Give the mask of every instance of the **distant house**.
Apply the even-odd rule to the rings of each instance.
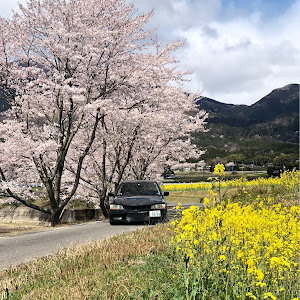
[[[230,163],[226,163],[225,166],[225,171],[235,171],[236,170],[235,163],[233,162],[228,162]]]

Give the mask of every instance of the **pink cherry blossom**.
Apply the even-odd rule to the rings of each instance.
[[[186,72],[179,72],[178,63],[171,55],[183,43],[177,41],[164,46],[152,38],[153,30],[149,31],[142,29],[153,13],[138,15],[132,6],[121,0],[29,0],[26,5],[20,5],[20,13],[14,13],[11,19],[0,19],[0,82],[10,96],[11,109],[2,114],[3,121],[0,125],[1,148],[0,153],[0,189],[5,190],[9,196],[25,205],[49,214],[53,225],[58,224],[63,211],[73,197],[97,197],[102,205],[108,191],[124,178],[149,178],[160,171],[164,163],[171,163],[202,154],[189,142],[189,133],[194,130],[203,130],[205,115],[194,108],[195,95],[190,95],[182,88]],[[43,191],[49,202],[44,206],[35,205],[33,200],[39,197]],[[43,190],[32,188],[35,184],[42,184]]]

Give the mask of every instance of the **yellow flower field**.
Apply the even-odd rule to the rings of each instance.
[[[264,199],[258,196],[251,203],[233,202],[228,199],[217,205],[210,206],[207,198],[204,202],[205,209],[194,206],[184,210],[178,205],[178,217],[171,223],[174,230],[174,236],[172,241],[184,267],[182,280],[185,286],[187,299],[261,299],[294,300],[299,298],[299,274],[300,210],[299,206],[285,205],[285,202],[274,204],[271,197]],[[295,191],[299,191],[299,172],[294,171],[284,173],[280,178],[258,179],[251,182],[239,180],[231,181],[231,185],[242,185],[246,194],[248,186],[263,185],[281,187],[283,191],[287,189]]]
[[[271,299],[291,299],[298,294],[299,272],[298,264],[299,254],[299,207],[294,206],[289,210],[280,204],[269,207],[261,202],[252,205],[242,206],[238,203],[229,203],[224,208],[220,205],[202,210],[195,206],[182,211],[182,218],[173,222],[175,235],[172,241],[183,258],[188,259],[191,268],[199,271],[199,280],[204,281],[202,293],[211,285],[215,286],[216,296],[222,289],[227,293],[232,293],[232,297],[227,299],[261,299],[267,295]]]
[[[280,177],[260,178],[249,181],[245,178],[241,178],[232,180],[229,180],[221,182],[221,187],[224,188],[245,187],[264,186],[271,186],[282,187],[287,188],[291,190],[295,190],[299,191],[299,171],[295,170],[291,171],[287,171],[283,173]],[[163,184],[162,188],[167,191],[186,190],[196,190],[201,189],[208,190],[212,188],[215,182],[199,182],[197,183],[189,183],[167,184]]]

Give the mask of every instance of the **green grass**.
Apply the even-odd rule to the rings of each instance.
[[[201,203],[203,202],[203,198],[208,196],[209,191],[207,190],[192,190],[176,191],[172,191],[174,190],[170,191],[170,195],[166,197],[165,198],[167,202],[176,203]]]
[[[191,171],[187,172],[176,172],[176,177],[175,182],[181,183],[186,182],[194,182],[207,181],[211,181],[207,178],[209,178],[217,176],[212,172],[204,172],[204,173],[200,171]],[[267,173],[265,172],[264,174],[253,171],[240,171],[236,172],[226,171],[225,174],[225,180],[230,180],[242,177],[244,177],[248,180],[257,179],[255,178],[264,177],[269,177]]]
[[[10,269],[0,274],[0,284],[1,290],[0,299],[150,299],[157,296],[166,295],[172,296],[172,287],[176,280],[173,260],[172,249],[170,245],[170,233],[167,229],[167,224],[156,225],[127,235],[122,235],[85,246],[79,246],[63,250],[57,255],[53,257],[40,259],[35,262],[24,264],[19,267]]]

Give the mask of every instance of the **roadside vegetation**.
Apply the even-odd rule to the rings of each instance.
[[[75,246],[70,249],[63,249],[56,256],[41,259],[0,273],[1,299],[219,299],[256,299],[299,300],[298,286],[299,280],[299,218],[300,210],[297,203],[299,195],[299,171],[285,172],[280,178],[258,179],[254,181],[238,180],[223,182],[223,170],[220,164],[216,171],[217,179],[213,179],[211,186],[190,184],[182,185],[164,185],[164,189],[173,192],[194,194],[203,197],[202,202],[205,208],[203,211],[194,205],[184,211],[178,203],[176,219],[172,222],[144,228],[133,233],[125,234],[84,246]]]
[[[294,170],[285,172],[279,177],[260,177],[250,180],[245,177],[241,177],[231,180],[225,180],[225,172],[223,171],[220,176],[215,173],[215,177],[210,177],[208,182],[176,183],[165,183],[162,185],[162,189],[171,193],[167,200],[170,202],[193,203],[203,202],[206,197],[210,199],[211,204],[224,200],[229,199],[233,201],[252,202],[258,196],[268,199],[271,197],[273,202],[279,203],[283,202],[297,204],[299,189],[299,171]]]
[[[176,173],[176,177],[175,182],[178,183],[195,182],[193,183],[204,182],[209,182],[213,172],[204,171],[177,171]],[[257,167],[255,171],[251,170],[252,171],[226,171],[225,174],[225,179],[227,180],[231,180],[243,177],[249,180],[256,179],[261,177],[265,177],[265,178],[269,177],[269,176],[265,167]]]
[[[41,230],[45,230],[47,227],[33,223],[24,223],[20,224],[8,223],[2,223],[1,221],[0,228],[0,237],[3,236],[9,236],[22,234],[26,233],[39,231]]]

